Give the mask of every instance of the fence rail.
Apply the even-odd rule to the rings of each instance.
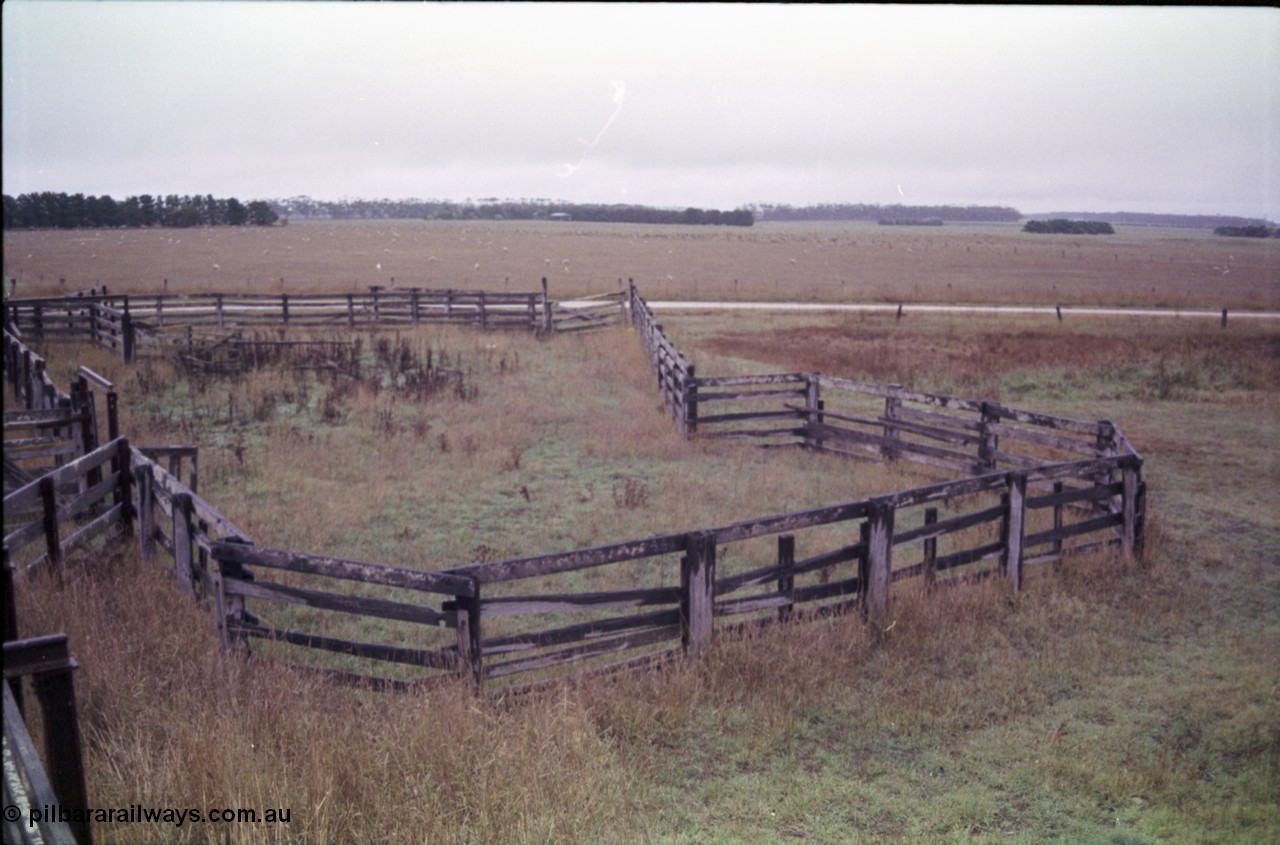
[[[567,305],[551,301],[545,277],[540,290],[522,292],[442,289],[369,287],[365,292],[338,294],[257,294],[121,295],[89,292],[69,297],[11,299],[6,304],[5,324],[23,336],[39,340],[87,339],[119,353],[124,361],[132,361],[137,354],[166,354],[184,346],[189,349],[196,337],[213,334],[219,339],[236,330],[280,326],[345,328],[349,329],[426,324],[456,324],[544,333],[593,329],[619,322],[625,297],[620,293],[589,297]]]
[[[5,497],[5,512],[40,513],[4,538],[7,555],[45,536],[45,560],[55,563],[66,541],[57,526],[95,506],[108,509],[95,518],[135,527],[142,557],[153,561],[163,548],[181,590],[208,599],[224,649],[247,648],[251,641],[288,655],[330,655],[337,662],[308,664],[332,677],[396,688],[466,678],[476,689],[518,690],[589,673],[612,672],[705,652],[716,632],[857,609],[872,624],[881,624],[894,582],[917,578],[930,585],[995,575],[1020,588],[1025,570],[1103,548],[1140,555],[1146,509],[1141,457],[1113,423],[1069,420],[993,403],[929,394],[810,373],[698,378],[632,285],[625,300],[671,414],[686,434],[745,438],[879,459],[908,458],[964,474],[959,478],[876,497],[583,549],[428,571],[257,546],[159,461],[175,453],[135,449],[121,437]],[[45,368],[17,340],[5,355],[15,379]],[[47,488],[72,481],[86,488],[73,501],[50,504]],[[359,673],[370,661],[389,668],[380,674]],[[113,470],[89,482],[111,460]]]

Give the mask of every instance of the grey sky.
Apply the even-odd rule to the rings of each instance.
[[[1280,12],[1268,8],[581,4],[434,4],[5,1],[3,5],[3,191],[9,195],[42,190],[124,195],[209,193],[246,199],[307,194],[315,197],[536,198],[730,208],[753,202],[822,202],[1008,204],[1025,211],[1117,210],[1239,214],[1280,220]]]

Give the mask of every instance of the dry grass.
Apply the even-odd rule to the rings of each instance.
[[[63,584],[26,583],[18,592],[23,634],[66,630],[82,669],[77,680],[90,757],[90,795],[108,805],[290,807],[289,826],[99,827],[99,841],[386,842],[1040,842],[1271,842],[1280,830],[1279,590],[1280,526],[1274,505],[1280,391],[1273,329],[1125,326],[1126,340],[1106,326],[1015,324],[1010,340],[974,321],[892,322],[750,318],[772,336],[761,340],[745,317],[668,321],[676,339],[705,372],[811,369],[943,389],[949,382],[1072,416],[1116,419],[1146,457],[1152,516],[1144,565],[1102,557],[1030,574],[1020,595],[996,581],[926,594],[898,584],[882,632],[868,632],[854,616],[717,640],[703,662],[512,701],[474,700],[454,688],[423,695],[377,695],[218,656],[209,612],[184,600],[128,553],[70,561]],[[634,339],[622,333],[538,344],[513,336],[459,334],[440,341],[478,362],[482,392],[475,401],[392,407],[385,395],[351,395],[341,424],[278,418],[235,426],[188,424],[202,446],[202,492],[260,542],[413,565],[469,562],[482,544],[491,555],[557,550],[820,504],[904,485],[899,471],[678,439],[662,412]],[[288,376],[266,373],[169,403],[189,409],[244,408],[294,385]],[[173,442],[163,408],[129,418],[134,441]],[[85,352],[84,360],[139,396],[138,373]],[[513,372],[496,372],[482,361],[492,343],[520,362]],[[49,353],[59,382],[66,383],[67,346]],[[867,365],[868,353],[888,347],[881,365]]]
[[[1267,393],[1280,387],[1280,333],[1274,325],[1239,320],[1223,329],[1208,321],[1079,319],[1057,322],[1052,316],[1035,318],[913,315],[898,322],[892,315],[840,315],[821,317],[778,314],[747,319],[728,315],[664,316],[669,332],[705,372],[752,371],[789,372],[819,371],[871,382],[897,383],[913,389],[1017,403],[1027,396],[1054,399],[1135,399],[1147,401],[1220,401]]]
[[[104,284],[118,292],[291,292],[346,291],[372,284],[518,291],[535,290],[546,276],[556,297],[616,291],[627,277],[634,278],[649,298],[1122,305],[1253,308],[1280,308],[1280,247],[1274,239],[1223,239],[1204,231],[1123,227],[1111,237],[1036,236],[1022,233],[1016,224],[941,228],[919,231],[862,224],[765,224],[747,230],[700,227],[401,220],[397,221],[304,221],[273,228],[163,230],[25,231],[4,233],[5,276],[19,279],[20,295],[54,295]]]

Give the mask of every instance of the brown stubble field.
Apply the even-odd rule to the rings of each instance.
[[[545,276],[555,298],[611,291],[633,277],[648,298],[957,303],[996,303],[1269,309],[1280,308],[1280,240],[1224,239],[1202,230],[1119,227],[1115,236],[1029,235],[1013,224],[930,227],[885,227],[869,224],[764,224],[746,228],[564,223],[388,220],[384,221],[298,221],[275,227],[4,232],[4,273],[18,280],[18,296],[54,295],[104,284],[116,292],[139,293],[244,292],[298,293],[364,290],[368,285],[525,291],[537,289]]]

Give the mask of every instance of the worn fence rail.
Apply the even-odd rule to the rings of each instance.
[[[600,327],[614,322],[611,316],[622,309],[616,294],[611,302],[567,308],[549,300],[545,278],[541,290],[523,292],[371,287],[366,292],[339,294],[282,294],[78,295],[69,297],[12,299],[6,302],[6,323],[23,336],[39,340],[86,339],[115,351],[127,362],[139,354],[165,354],[172,347],[190,346],[194,335],[216,333],[221,337],[234,330],[277,326],[370,328],[430,323],[471,325],[495,329],[514,329],[542,333]]]
[[[874,458],[908,458],[963,474],[957,479],[857,501],[584,549],[428,571],[257,546],[159,461],[175,454],[132,448],[122,437],[48,475],[54,486],[84,477],[116,456],[110,472],[72,504],[47,504],[43,478],[12,494],[14,510],[41,514],[5,538],[6,551],[45,536],[45,560],[66,545],[56,526],[91,503],[110,508],[101,515],[135,531],[143,558],[168,560],[180,589],[208,600],[224,648],[248,648],[250,642],[339,678],[399,688],[464,676],[476,689],[513,690],[557,681],[567,675],[614,671],[705,652],[716,632],[856,609],[872,624],[882,623],[893,583],[910,578],[930,585],[995,575],[1020,588],[1025,570],[1104,548],[1140,555],[1146,509],[1141,457],[1112,423],[1074,421],[998,405],[807,373],[700,379],[631,285],[626,302],[670,412],[685,433],[755,439]],[[23,352],[16,377],[41,368]],[[359,623],[370,622],[382,641],[370,642]],[[363,670],[370,662],[390,668],[372,675]]]

